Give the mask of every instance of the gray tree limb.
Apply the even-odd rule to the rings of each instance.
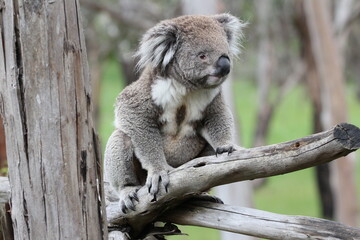
[[[156,202],[148,193],[146,187],[142,187],[138,192],[139,202],[136,206],[136,210],[125,214],[121,212],[115,195],[109,191],[106,194],[110,202],[107,207],[107,217],[110,225],[130,225],[134,234],[138,233],[143,229],[145,225],[153,221],[166,211],[180,204],[187,199],[208,189],[216,186],[233,182],[272,176],[291,172],[318,165],[346,155],[360,147],[360,129],[352,125],[344,123],[336,126],[330,130],[288,142],[238,151],[229,156],[223,155],[217,157],[213,156],[195,159],[174,170],[170,174],[170,185],[167,193],[163,190],[156,198]],[[264,230],[262,234],[271,234]],[[112,190],[107,186],[107,190]]]
[[[189,225],[212,228],[227,231],[268,239],[290,239],[294,240],[311,239],[323,240],[328,239],[338,240],[349,239],[360,239],[360,228],[350,227],[340,223],[332,221],[310,217],[300,216],[292,216],[277,214],[259,210],[235,206],[231,206],[217,203],[197,202],[184,204],[161,216],[161,220],[183,225]]]
[[[187,202],[180,204],[184,200],[210,187],[235,181],[275,175],[298,170],[330,161],[347,154],[360,148],[360,129],[350,124],[339,124],[333,129],[289,142],[239,151],[229,156],[209,157],[195,159],[175,170],[170,175],[172,184],[167,194],[158,195],[157,201],[152,202],[144,188],[139,191],[139,202],[136,211],[125,214],[121,213],[117,201],[117,197],[111,190],[109,185],[105,185],[108,201],[107,214],[110,225],[125,228],[128,224],[139,233],[146,224],[154,220],[170,222],[185,225],[191,225],[214,228],[269,239],[360,239],[360,229],[347,226],[336,222],[304,216],[288,216],[247,208],[204,202]],[[5,204],[9,199],[9,184],[6,178],[0,178],[0,202]],[[122,239],[128,239],[127,235],[118,231],[109,233],[109,239],[115,240]],[[175,209],[169,209],[179,204]],[[166,208],[171,210],[165,212]]]

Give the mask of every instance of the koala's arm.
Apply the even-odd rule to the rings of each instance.
[[[230,153],[234,150],[238,148],[233,142],[234,126],[234,121],[231,113],[229,108],[225,104],[221,93],[216,96],[210,105],[206,108],[203,121],[203,125],[200,133],[202,136],[211,146],[217,153],[221,153],[226,152]]]
[[[160,131],[157,120],[156,112],[152,107],[150,100],[144,100],[139,104],[134,105],[128,101],[121,102],[121,98],[117,110],[116,123],[117,127],[126,133],[130,137],[134,150],[134,154],[139,160],[143,169],[147,170],[147,174],[146,185],[153,196],[158,192],[160,182],[166,189],[169,183],[168,172],[173,168],[167,164],[165,156]]]

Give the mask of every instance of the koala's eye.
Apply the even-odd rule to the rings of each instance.
[[[204,60],[208,57],[203,53],[201,53],[200,55],[199,53],[199,58],[202,60]]]

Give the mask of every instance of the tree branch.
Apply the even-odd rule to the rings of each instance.
[[[259,210],[235,206],[214,203],[200,202],[184,203],[173,210],[168,211],[159,218],[163,221],[184,225],[188,225],[204,227],[233,232],[261,238],[272,239],[316,239],[320,240],[331,239],[360,239],[360,229],[351,227],[332,221],[310,217],[298,216],[290,216],[272,213]]]
[[[110,202],[107,208],[107,214],[108,222],[112,225],[130,225],[135,235],[143,229],[145,225],[153,221],[165,211],[170,209],[187,199],[208,189],[216,186],[238,181],[249,180],[277,175],[291,172],[318,165],[346,155],[360,148],[360,129],[355,126],[344,123],[338,125],[330,130],[288,142],[238,151],[231,154],[230,156],[224,155],[217,157],[213,156],[195,159],[181,166],[170,173],[170,185],[167,193],[162,189],[160,194],[156,198],[156,202],[148,193],[146,187],[142,187],[138,192],[139,202],[136,206],[136,210],[125,214],[121,212],[115,195],[110,191],[106,193]]]
[[[152,201],[144,186],[139,191],[139,203],[136,207],[136,211],[124,214],[120,211],[117,197],[107,183],[105,187],[107,198],[109,202],[107,209],[108,220],[110,225],[124,229],[129,225],[133,230],[132,234],[138,234],[149,223],[154,220],[166,221],[178,224],[207,227],[270,239],[360,239],[360,229],[351,227],[331,221],[309,217],[297,216],[287,216],[258,210],[213,203],[201,202],[186,202],[174,209],[169,209],[180,204],[186,199],[199,193],[211,187],[232,182],[282,174],[302,169],[324,163],[345,155],[360,148],[360,129],[352,125],[344,123],[337,125],[333,129],[289,142],[239,151],[229,156],[210,157],[194,159],[170,173],[171,185],[167,194],[163,193],[157,197],[157,201]],[[0,178],[0,203],[8,202],[10,188],[7,178]],[[109,234],[109,239],[128,239],[126,234],[116,231]]]

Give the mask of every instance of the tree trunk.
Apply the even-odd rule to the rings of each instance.
[[[253,145],[255,147],[265,145],[271,118],[273,114],[273,106],[270,99],[270,88],[272,83],[274,64],[273,58],[274,54],[274,44],[272,44],[270,33],[270,29],[271,1],[264,0],[254,2],[258,19],[257,30],[259,38],[258,41],[257,76],[258,102],[256,124]]]
[[[198,0],[182,0],[182,9],[184,14],[203,14],[207,15],[214,14],[218,13],[218,10],[221,3],[221,0],[210,0],[206,1],[206,4],[204,4],[204,1]]]
[[[313,111],[312,121],[313,125],[313,132],[315,133],[323,131],[325,129],[321,121],[322,104],[321,101],[321,82],[311,46],[309,27],[306,23],[306,18],[303,4],[298,1],[295,6],[296,11],[295,20],[295,26],[298,32],[301,42],[302,57],[307,66],[307,72],[306,70],[305,80],[308,94],[312,103]],[[330,164],[324,164],[315,167],[316,179],[321,206],[322,217],[329,219],[334,219],[335,202],[334,201],[334,192],[330,180],[331,173],[330,168]]]
[[[304,4],[307,24],[310,31],[310,36],[311,46],[321,82],[321,95],[322,111],[321,115],[322,123],[325,128],[340,122],[345,122],[347,118],[347,114],[345,98],[343,73],[341,67],[341,57],[339,53],[338,48],[332,29],[330,19],[328,2],[324,0],[313,1],[305,0]],[[341,222],[354,226],[356,226],[357,210],[356,190],[354,180],[354,163],[349,155],[339,163],[339,161],[333,164],[335,199],[336,208],[335,216]]]
[[[6,167],[7,166],[6,153],[6,148],[5,133],[3,125],[2,117],[0,115],[0,170]]]
[[[79,17],[80,13],[78,1],[65,0],[53,1],[37,1],[5,0],[1,13],[2,20],[0,40],[0,98],[2,103],[0,107],[5,127],[11,191],[11,214],[15,239],[103,239],[106,235],[105,215],[101,182],[101,161],[97,137],[94,131],[91,115],[91,87],[82,27]]]

